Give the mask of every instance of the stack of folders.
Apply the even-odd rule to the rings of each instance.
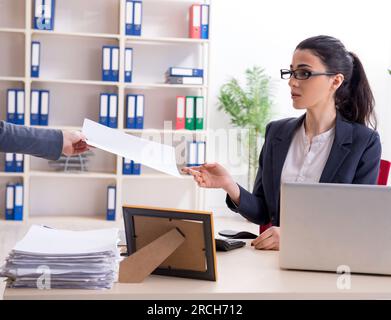
[[[126,175],[140,175],[141,173],[141,164],[139,163],[134,162],[133,160],[123,158],[123,174]]]
[[[115,221],[116,217],[116,186],[109,185],[107,189],[107,205],[106,220],[111,221]]]
[[[24,170],[24,154],[6,153],[5,155],[5,172],[23,172]]]
[[[125,11],[126,9],[125,26],[125,34],[131,36],[141,36],[142,22],[142,1],[138,1],[126,0],[126,6]]]
[[[171,67],[167,70],[166,75],[166,83],[171,84],[195,85],[202,85],[203,83],[203,79],[204,73],[203,69],[188,68],[180,67]]]
[[[203,130],[204,126],[204,96],[177,96],[177,101],[176,124],[176,130],[182,130],[184,129],[189,130]]]
[[[206,142],[204,141],[196,142],[198,141],[194,141],[192,142],[188,142],[187,157],[187,166],[190,167],[195,166],[199,166],[205,163],[206,159],[205,155],[206,153]]]
[[[7,92],[7,117],[6,115],[7,122],[23,125],[25,121],[25,91],[22,89],[9,89]]]
[[[40,42],[36,41],[32,41],[31,50],[31,77],[34,78],[38,78],[40,74],[40,52],[41,46]]]
[[[23,220],[23,184],[18,183],[16,184],[7,184],[6,186],[5,203],[6,207],[5,214],[5,220],[16,220],[20,221]]]
[[[145,99],[144,95],[138,94],[128,94],[126,97],[127,105],[127,111],[126,122],[125,127],[131,129],[143,129],[144,127],[144,111]]]
[[[44,226],[32,225],[22,240],[17,243],[6,259],[5,264],[1,267],[0,275],[8,278],[8,285],[12,288],[65,289],[109,289],[118,278],[118,273],[120,256],[117,246],[119,239],[119,230],[115,228],[83,231],[56,230]]]
[[[94,152],[88,151],[81,154],[70,156],[62,155],[58,160],[52,160],[48,161],[49,166],[56,171],[69,172],[84,172],[88,171],[88,164],[90,157],[94,156]]]
[[[54,28],[54,20],[55,4],[55,0],[35,0],[34,13],[34,29],[43,30],[53,30]]]
[[[209,5],[203,4],[202,5],[198,4],[195,4],[190,7],[189,12],[189,37],[196,39],[209,39]]]
[[[118,126],[118,94],[117,94],[104,93],[100,95],[100,100],[99,123],[106,126],[107,126],[111,128],[117,128]]]
[[[31,93],[30,123],[33,125],[48,126],[49,108],[50,94],[48,90],[32,90]]]
[[[102,81],[106,81],[117,82],[119,81],[119,47],[113,46],[104,46],[102,50]],[[133,58],[133,48],[125,48],[125,67],[124,82],[132,82]]]

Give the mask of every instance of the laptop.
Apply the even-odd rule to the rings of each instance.
[[[372,185],[320,184],[284,183],[281,187],[280,234],[280,267],[284,269],[308,270],[375,274],[391,275],[391,187]]]

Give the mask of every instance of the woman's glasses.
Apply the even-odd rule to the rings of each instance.
[[[313,76],[328,75],[335,75],[338,73],[324,72],[316,72],[310,71],[303,69],[291,70],[285,69],[281,69],[280,71],[281,75],[281,79],[289,80],[292,76],[296,79],[299,80],[306,80]]]

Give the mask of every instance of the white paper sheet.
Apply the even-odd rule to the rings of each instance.
[[[137,163],[140,163],[154,169],[179,178],[181,177],[176,164],[175,150],[174,147],[143,139],[127,134],[118,130],[114,129],[108,127],[85,118],[82,131],[88,140],[87,143],[92,146],[123,157],[127,159],[131,159]]]
[[[24,252],[32,254],[42,254],[67,255],[86,254],[109,251],[116,252],[117,248],[119,230],[115,228],[95,230],[79,231],[75,231],[52,229],[43,226],[33,225],[23,239],[16,244],[13,250],[17,252]]]

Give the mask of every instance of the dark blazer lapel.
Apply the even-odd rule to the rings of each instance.
[[[296,130],[302,123],[305,118],[305,114],[299,118],[293,119],[290,121],[277,133],[272,142],[272,163],[273,183],[275,194],[278,195],[280,186],[281,174],[286,157],[294,134]]]
[[[323,171],[319,182],[324,183],[332,183],[337,172],[347,155],[350,153],[352,140],[352,132],[353,130],[352,125],[341,116],[337,110],[335,130],[335,136],[333,144],[327,161]]]

